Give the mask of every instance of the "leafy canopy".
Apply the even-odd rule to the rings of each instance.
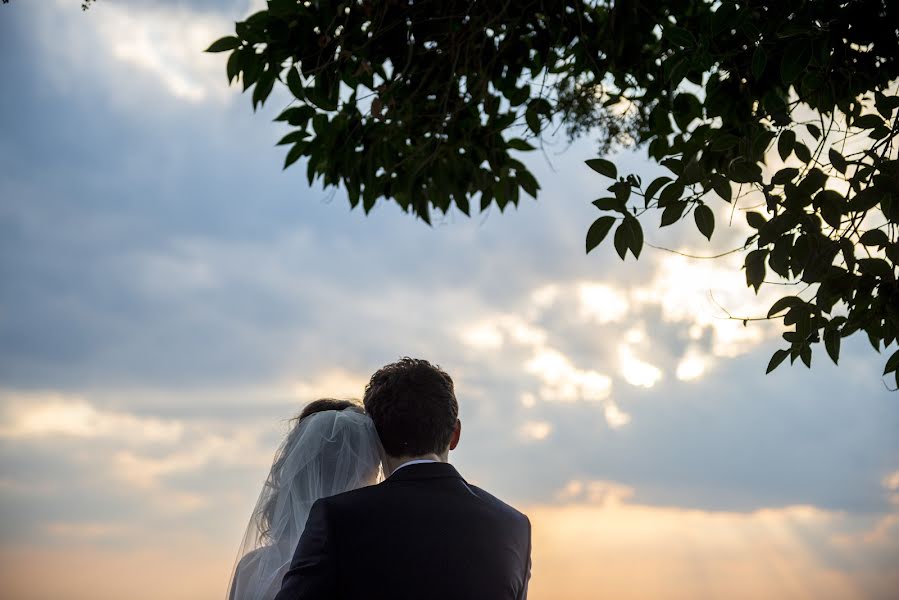
[[[618,255],[639,258],[644,242],[643,227],[657,214],[659,228],[691,220],[702,236],[711,240],[716,227],[714,203],[726,202],[741,210],[753,232],[742,247],[747,283],[757,291],[771,276],[795,290],[774,304],[766,318],[783,318],[787,347],[773,354],[769,372],[789,357],[811,365],[811,346],[821,342],[836,363],[842,338],[862,330],[878,352],[894,343],[899,331],[899,293],[896,263],[899,256],[899,164],[897,160],[899,51],[899,4],[890,0],[799,0],[730,2],[526,0],[499,2],[451,0],[314,1],[270,0],[267,8],[236,24],[236,34],[214,42],[209,52],[230,52],[226,75],[252,91],[253,107],[263,104],[276,84],[285,85],[296,100],[276,118],[294,128],[279,143],[289,146],[284,168],[305,157],[308,179],[346,188],[351,205],[370,211],[378,199],[392,201],[429,224],[433,212],[515,205],[523,192],[536,198],[540,185],[516,155],[533,149],[550,127],[563,126],[570,137],[597,135],[602,155],[619,145],[641,144],[669,173],[644,185],[637,175],[619,176],[615,163],[599,157],[586,164],[611,182],[608,195],[593,202],[602,214],[587,228],[587,253],[611,234]],[[899,351],[887,358],[885,374],[893,373],[899,385]]]

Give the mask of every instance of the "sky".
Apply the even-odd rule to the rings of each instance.
[[[738,255],[710,262],[646,248],[640,260],[621,261],[608,244],[585,256],[584,237],[605,183],[582,162],[596,156],[595,141],[555,139],[522,157],[543,185],[538,200],[468,218],[454,211],[428,226],[383,201],[368,215],[350,208],[344,192],[308,186],[302,162],[283,172],[283,126],[271,120],[290,100],[279,90],[254,114],[249,98],[227,84],[223,56],[201,52],[261,2],[101,1],[84,14],[76,0],[15,0],[0,7],[0,484],[0,572],[7,599],[120,598],[222,599],[246,523],[288,419],[320,396],[358,397],[373,370],[404,355],[426,358],[443,366],[455,379],[464,437],[451,459],[465,477],[530,515],[534,530],[532,598],[888,598],[899,585],[899,407],[880,376],[885,358],[858,336],[844,340],[839,368],[818,352],[810,370],[798,364],[764,375],[769,356],[781,343],[778,324],[726,319],[762,315],[784,289],[767,285],[757,296],[746,287]],[[661,230],[646,225],[648,242],[705,256],[738,246],[747,234],[740,211],[722,203],[717,209],[718,229],[708,245],[690,223]],[[657,170],[638,149],[613,156],[620,170],[652,177]]]

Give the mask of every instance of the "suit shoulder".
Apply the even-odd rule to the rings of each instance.
[[[330,496],[321,498],[316,501],[316,505],[320,503],[329,510],[336,510],[340,511],[357,507],[362,507],[366,506],[372,497],[379,494],[378,485],[371,485]]]
[[[468,484],[471,489],[483,500],[491,504],[500,512],[509,518],[521,524],[530,527],[530,522],[528,518],[525,514],[483,489],[473,485]]]

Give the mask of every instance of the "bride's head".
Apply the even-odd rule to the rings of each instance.
[[[309,403],[299,415],[290,420],[288,434],[276,453],[264,490],[265,498],[257,514],[260,541],[271,542],[281,538],[285,526],[291,529],[302,528],[304,523],[293,523],[284,517],[289,514],[303,514],[318,498],[343,492],[376,482],[380,465],[380,447],[374,427],[361,406],[353,401],[324,398]]]

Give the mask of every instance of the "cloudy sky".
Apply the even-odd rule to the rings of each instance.
[[[899,406],[880,378],[883,361],[863,339],[846,339],[839,369],[818,353],[811,369],[785,366],[766,378],[764,369],[779,340],[777,325],[726,320],[725,313],[757,317],[784,291],[774,286],[757,296],[746,289],[738,258],[703,262],[648,248],[639,262],[621,262],[608,245],[585,257],[583,240],[604,182],[582,163],[595,155],[591,141],[552,140],[524,158],[544,185],[538,202],[526,198],[517,210],[467,217],[451,213],[430,228],[384,203],[368,215],[350,210],[345,195],[307,186],[303,164],[282,172],[281,126],[271,120],[289,100],[277,92],[259,112],[225,80],[224,57],[200,52],[252,9],[248,0],[178,2],[102,0],[85,14],[76,0],[14,0],[0,8],[0,567],[6,598],[122,598],[214,599],[223,597],[243,529],[287,420],[307,401],[323,395],[359,396],[371,371],[405,354],[430,358],[455,376],[464,426],[463,443],[451,458],[466,477],[529,513],[534,524],[533,598],[813,598],[887,598],[899,583]],[[649,242],[699,255],[736,247],[746,234],[738,211],[728,231],[731,206],[721,206],[711,247],[691,226],[648,232]],[[638,153],[615,157],[622,166],[651,177],[654,168]]]

